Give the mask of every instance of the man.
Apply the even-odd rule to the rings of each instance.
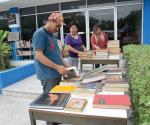
[[[41,85],[42,83],[44,93],[49,93],[49,92],[55,85],[59,84],[59,83],[61,79],[61,75],[66,74],[67,72],[67,68],[66,70],[67,65],[64,61],[60,53],[56,38],[53,34],[53,33],[58,32],[59,28],[64,24],[64,21],[62,15],[59,13],[52,13],[48,18],[47,22],[44,26],[40,28],[34,33],[33,38],[33,45],[35,61],[36,72],[37,74],[37,78],[41,80]],[[53,125],[55,125],[58,123],[53,123]],[[47,125],[51,124],[47,122]]]

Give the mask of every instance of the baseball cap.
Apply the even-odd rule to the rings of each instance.
[[[64,18],[63,17],[60,13],[56,12],[52,13],[48,18],[48,20],[50,20],[54,21],[60,25],[63,26],[61,25],[66,25],[64,22]]]

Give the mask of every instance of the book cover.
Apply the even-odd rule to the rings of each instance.
[[[109,95],[99,94],[98,96],[98,94],[94,96],[93,105],[93,107],[98,108],[104,108],[119,109],[130,109],[131,103],[128,95]]]
[[[87,100],[85,99],[75,98],[71,98],[71,99],[68,103],[65,108],[65,110],[70,111],[82,112],[84,108],[87,103]]]
[[[71,94],[69,93],[50,93],[46,94],[42,94],[37,98],[30,104],[30,107],[37,108],[43,108],[58,109],[64,109],[64,108],[69,100],[71,96]]]
[[[72,93],[74,90],[75,92],[76,86],[65,86],[61,85],[57,85],[49,92],[54,93]]]

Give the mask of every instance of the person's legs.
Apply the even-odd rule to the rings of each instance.
[[[43,91],[45,94],[49,93],[51,89],[57,85],[58,85],[61,80],[61,78],[54,78],[56,79],[48,80],[41,81],[41,83],[43,87]],[[46,122],[46,125],[58,125],[59,123]]]

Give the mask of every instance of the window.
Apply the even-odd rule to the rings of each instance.
[[[9,11],[2,11],[4,12],[0,12],[0,19],[3,19],[8,17],[9,13]]]
[[[70,13],[65,13],[63,14],[64,18],[64,20],[67,26],[64,26],[63,30],[64,28],[64,35],[65,35],[70,32],[68,26],[69,25],[71,21],[75,21],[77,23],[78,27],[78,35],[79,33],[82,37],[83,43],[86,44],[86,30],[85,25],[86,27],[85,20],[85,12],[74,12]]]
[[[32,39],[33,33],[35,32],[36,28],[36,19],[35,15],[31,15],[33,16],[27,16],[21,17],[20,22],[21,20],[21,38],[24,40],[28,40]]]
[[[48,17],[50,14],[51,13],[48,13],[44,14],[39,14],[37,15],[38,23],[38,27],[42,27],[44,24],[46,20],[47,22]]]
[[[143,2],[143,0],[117,0],[117,4],[119,5],[124,4],[128,4],[140,2]]]
[[[39,6],[37,6],[37,13],[49,12],[54,11],[59,11],[59,3],[55,3],[57,4],[51,4]]]
[[[24,15],[35,14],[35,7],[27,7],[29,8],[24,8],[20,9],[20,15]]]
[[[8,22],[8,20],[6,19],[0,19],[0,30],[5,30],[9,31]]]
[[[89,19],[90,33],[93,31],[93,26],[98,23],[103,31],[107,33],[109,41],[110,40],[114,40],[114,10],[113,8],[111,9],[107,9],[93,10],[89,11]]]
[[[87,0],[87,6],[90,7],[97,7],[101,5],[99,4],[108,4],[106,5],[111,4],[115,4],[115,0]]]
[[[141,42],[141,38],[142,24],[141,26],[142,20],[142,5],[140,4],[136,4],[138,5],[123,6],[119,6],[118,9],[118,38],[121,42],[121,46],[128,44],[140,44]]]
[[[86,0],[81,0],[77,1],[67,2],[61,3],[61,10],[65,10],[74,9],[81,9],[86,7]]]

